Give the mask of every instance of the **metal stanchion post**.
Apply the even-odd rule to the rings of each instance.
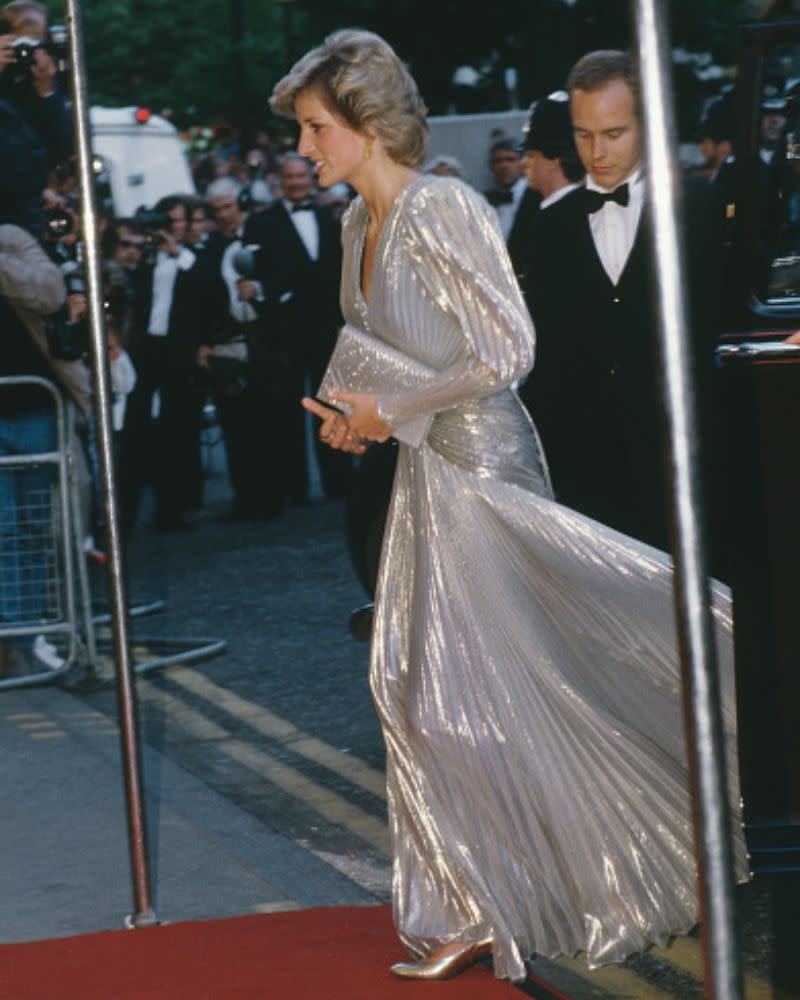
[[[698,433],[694,392],[691,375],[684,270],[680,254],[676,208],[676,170],[674,156],[677,145],[669,88],[670,64],[666,7],[660,0],[635,0],[638,53],[649,193],[653,212],[661,340],[665,381],[665,407],[669,426],[675,534],[676,604],[680,642],[686,728],[692,784],[705,974],[705,996],[717,1000],[741,1000],[743,992],[734,907],[734,869],[717,669],[706,556],[700,512],[702,503],[697,443]]]
[[[158,922],[153,909],[148,864],[133,674],[127,623],[127,602],[119,519],[114,480],[110,377],[103,311],[102,277],[100,268],[98,223],[93,173],[87,85],[80,0],[65,0],[71,54],[70,69],[73,97],[76,147],[87,275],[87,289],[98,445],[107,528],[108,572],[119,697],[119,711],[135,910],[126,920],[127,926],[150,926]]]

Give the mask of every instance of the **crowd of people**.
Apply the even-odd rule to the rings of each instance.
[[[348,184],[319,185],[308,159],[274,143],[266,129],[257,130],[246,143],[233,129],[219,131],[211,148],[195,152],[191,160],[195,191],[172,193],[136,216],[102,218],[103,293],[115,405],[119,496],[125,533],[129,538],[141,516],[143,493],[153,487],[157,530],[190,530],[204,499],[201,436],[209,401],[223,432],[233,500],[224,516],[234,520],[275,518],[287,505],[308,503],[313,479],[331,499],[348,494],[353,460],[315,445],[309,455],[307,417],[296,403],[301,396],[315,392],[339,330],[340,219],[355,193]],[[87,552],[101,560],[102,521],[91,400],[79,204],[75,190],[69,103],[58,83],[57,54],[49,38],[46,10],[35,0],[13,0],[0,11],[0,192],[0,223],[23,230],[43,248],[46,273],[58,272],[64,300],[37,314],[34,325],[42,330],[33,366],[23,353],[0,347],[0,375],[48,373],[62,387],[78,411]],[[487,137],[487,158],[495,182],[484,194],[495,213],[536,327],[548,328],[548,303],[561,278],[535,290],[553,258],[547,221],[561,215],[577,189],[592,185],[578,151],[565,91],[536,101],[524,137],[495,133]],[[731,91],[710,103],[701,123],[699,182],[716,193],[722,225],[731,196],[734,116]],[[536,375],[520,387],[522,398],[546,432],[552,464],[559,466],[557,441],[582,437],[574,406],[567,420],[553,395],[545,340]],[[787,94],[765,97],[762,120],[764,177],[786,122]],[[652,510],[658,505],[638,503],[617,476],[618,494],[604,498],[595,513],[629,528],[623,509]],[[440,154],[420,168],[431,175],[465,177],[457,158]],[[714,293],[716,250],[703,249],[704,303]],[[557,473],[563,496],[570,498],[574,462]],[[12,284],[1,286],[5,310],[13,306],[17,292]],[[665,534],[642,527],[638,534],[663,546]],[[712,244],[720,227],[713,219],[703,231]],[[20,337],[38,336],[16,315]],[[619,361],[613,365],[616,386],[626,384]],[[705,327],[710,344],[719,328],[714,319]],[[265,441],[266,428],[274,427],[280,413],[280,432]],[[9,539],[20,527],[9,520],[6,530]],[[17,477],[17,507],[25,507]],[[0,621],[14,616],[0,605]],[[585,455],[587,471],[598,453]],[[551,306],[563,320],[562,302]],[[586,500],[578,488],[574,503]]]
[[[112,389],[118,492],[124,535],[130,537],[141,518],[141,496],[152,487],[157,530],[187,530],[203,500],[201,437],[204,409],[211,400],[224,437],[232,496],[230,520],[276,518],[287,504],[305,504],[310,498],[310,475],[315,472],[326,497],[342,497],[348,489],[351,459],[324,450],[316,460],[308,455],[306,425],[297,401],[318,382],[340,323],[338,292],[340,261],[339,217],[351,193],[346,190],[319,196],[309,162],[295,154],[258,153],[258,134],[244,182],[234,169],[237,154],[228,150],[228,166],[193,192],[175,192],[128,218],[101,213],[102,292]],[[4,334],[0,348],[0,380],[35,375],[56,384],[74,415],[72,439],[66,443],[80,486],[80,514],[87,556],[102,562],[103,518],[94,420],[80,203],[75,180],[70,103],[62,90],[45,8],[34,0],[14,0],[0,11],[0,303]],[[41,620],[47,579],[45,525],[31,515],[54,478],[39,466],[1,471],[0,488],[0,628]],[[52,403],[35,384],[5,384],[0,388],[0,455],[15,456],[53,449],[57,424]],[[0,674],[37,671],[43,644],[31,636],[0,642]],[[281,414],[280,434],[267,434]],[[59,661],[47,643],[50,666]]]

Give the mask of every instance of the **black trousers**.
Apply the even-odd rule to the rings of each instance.
[[[230,483],[234,494],[234,510],[242,517],[268,517],[279,513],[282,507],[282,496],[276,468],[276,453],[282,446],[279,435],[275,434],[275,402],[266,388],[251,372],[244,391],[236,395],[216,394],[215,404],[225,443]]]
[[[137,373],[137,384],[128,398],[124,428],[121,437],[119,480],[124,530],[131,531],[136,521],[143,489],[151,484],[156,491],[156,522],[167,525],[197,503],[202,481],[200,441],[203,398],[193,388],[188,365],[181,363],[169,338],[148,336],[133,358]],[[152,416],[155,393],[159,395],[158,416]]]
[[[281,409],[285,440],[281,465],[283,494],[295,502],[304,502],[308,497],[308,487],[306,425],[306,411],[300,404],[301,398],[306,394],[307,372],[304,368],[294,367],[287,374],[285,402]],[[327,499],[344,498],[348,493],[352,472],[352,459],[349,454],[334,450],[320,441],[318,433],[320,421],[314,418],[314,447],[324,492]],[[321,372],[308,372],[312,396],[321,380]]]

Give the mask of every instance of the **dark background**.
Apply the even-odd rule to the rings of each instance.
[[[91,103],[114,106],[143,104],[160,113],[167,111],[179,127],[223,121],[246,127],[269,122],[267,99],[273,85],[297,58],[336,28],[355,26],[371,29],[386,37],[409,66],[433,115],[453,110],[452,74],[459,65],[492,66],[480,95],[485,110],[505,110],[509,99],[502,82],[504,68],[515,67],[519,75],[518,100],[521,107],[562,85],[570,65],[587,50],[631,44],[629,0],[505,0],[485,5],[485,12],[461,0],[211,0],[95,0],[84,5]],[[692,53],[692,62],[676,62],[681,138],[688,139],[702,101],[731,77],[737,54],[737,27],[746,22],[797,15],[798,0],[669,0],[672,45]],[[54,23],[63,19],[61,4],[49,0]]]

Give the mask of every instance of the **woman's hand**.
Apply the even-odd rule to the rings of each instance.
[[[352,407],[352,411],[347,419],[350,429],[357,435],[370,441],[384,442],[392,436],[392,429],[382,422],[378,414],[376,394],[366,394],[338,392],[331,394],[331,398]]]
[[[305,397],[301,402],[304,408],[321,419],[322,423],[319,434],[321,440],[332,448],[359,455],[364,453],[366,449],[366,443],[361,436],[354,432],[345,416],[338,411],[325,406],[312,399]]]

